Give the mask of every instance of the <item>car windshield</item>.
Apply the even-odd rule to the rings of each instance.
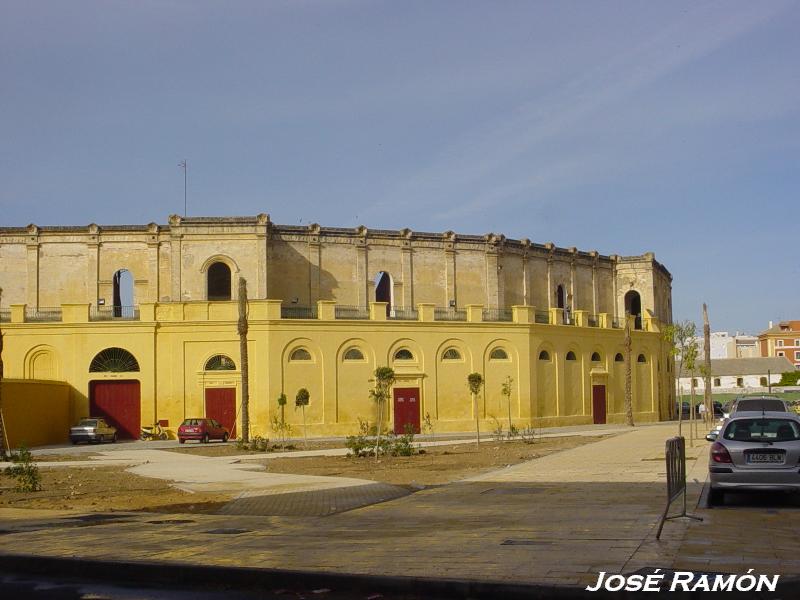
[[[730,422],[724,432],[723,439],[737,441],[757,441],[776,442],[795,441],[800,440],[800,424],[794,420],[775,418],[755,418],[751,419],[738,419]]]
[[[203,423],[204,419],[185,419],[182,424],[182,426],[199,426]]]
[[[82,419],[78,424],[78,426],[90,427],[94,427],[98,424],[96,419]]]
[[[784,403],[780,399],[758,398],[753,399],[745,399],[738,401],[735,407],[736,412],[755,411],[771,411],[784,412],[786,411]]]

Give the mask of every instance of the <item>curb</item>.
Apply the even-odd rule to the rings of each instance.
[[[0,572],[57,578],[61,577],[79,580],[134,583],[144,587],[161,586],[227,590],[267,590],[296,587],[311,589],[326,588],[337,591],[374,593],[378,592],[430,600],[446,600],[455,598],[520,600],[612,597],[610,595],[586,592],[583,588],[540,584],[517,584],[501,582],[370,575],[291,570],[142,561],[136,562],[110,561],[72,557],[51,557],[5,554],[0,556]]]

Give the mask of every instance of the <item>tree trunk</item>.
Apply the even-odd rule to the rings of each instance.
[[[512,430],[512,426],[511,405],[511,395],[508,395],[508,412],[509,428],[508,432],[510,437]]]
[[[379,456],[379,446],[381,434],[382,426],[383,400],[382,400],[377,403],[378,409],[377,429],[376,433],[375,456],[375,461],[378,462]]]
[[[626,314],[624,333],[625,365],[625,403],[626,423],[630,426],[634,426],[633,413],[632,390],[632,346],[630,322],[630,316]]]
[[[305,408],[305,404],[303,404],[301,408],[302,408],[303,427],[304,441],[304,449],[307,449],[307,438],[306,427]]]
[[[479,449],[480,445],[480,439],[479,418],[478,409],[477,394],[473,392],[473,405],[476,422],[476,433],[477,437],[476,440],[476,444]]]
[[[237,328],[240,339],[240,353],[241,369],[242,391],[241,410],[242,432],[242,439],[245,443],[249,442],[249,370],[248,347],[247,343],[248,323],[247,284],[245,279],[240,277],[238,287],[238,324]]]
[[[3,408],[2,397],[2,383],[4,370],[2,357],[3,343],[2,331],[0,328],[0,460],[6,461],[8,450],[6,443],[6,437],[5,424],[3,419],[2,406]],[[2,304],[2,288],[0,288],[0,307]]]
[[[704,331],[704,362],[705,366],[704,381],[705,390],[704,391],[704,403],[706,407],[705,416],[709,421],[709,423],[713,423],[713,408],[711,382],[712,377],[711,368],[710,337],[710,326],[708,316],[707,306],[704,302],[703,307]]]

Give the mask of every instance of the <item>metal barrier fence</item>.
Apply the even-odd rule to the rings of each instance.
[[[549,324],[550,320],[550,316],[548,311],[542,310],[535,310],[535,323],[544,324]]]
[[[0,322],[10,322],[11,320],[11,313],[10,309],[0,309]]]
[[[666,441],[665,455],[666,465],[667,501],[658,528],[656,539],[660,539],[661,534],[665,521],[680,518],[687,518],[702,521],[702,518],[687,513],[685,437],[674,437]],[[683,502],[681,514],[667,516],[671,504],[682,495]]]

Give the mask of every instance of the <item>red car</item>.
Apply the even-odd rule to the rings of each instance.
[[[178,438],[181,445],[187,440],[197,440],[203,443],[207,443],[212,439],[218,439],[226,443],[230,434],[229,430],[213,419],[207,418],[192,418],[185,419],[178,429]]]

